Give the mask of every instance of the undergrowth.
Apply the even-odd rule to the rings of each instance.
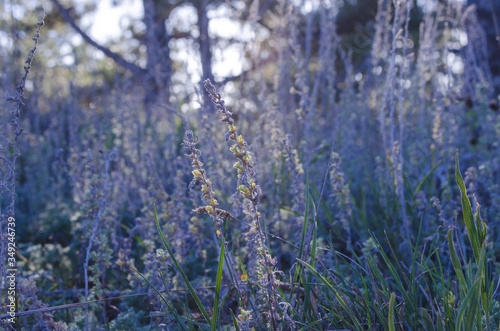
[[[473,210],[459,167],[459,155],[457,150],[455,161],[455,180],[460,192],[463,224],[468,238],[457,243],[453,236],[460,235],[455,226],[437,229],[433,238],[423,238],[420,228],[414,241],[403,243],[411,246],[409,256],[404,255],[407,251],[399,246],[394,247],[387,233],[381,241],[372,232],[366,241],[360,244],[360,252],[351,249],[347,255],[337,251],[326,243],[320,244],[315,217],[305,213],[300,245],[294,247],[296,261],[287,274],[275,269],[276,261],[270,254],[269,242],[258,218],[249,224],[249,232],[254,234],[246,240],[254,246],[255,236],[259,236],[252,266],[258,272],[239,278],[235,275],[234,259],[226,249],[230,244],[225,234],[225,222],[238,221],[227,211],[220,209],[210,181],[201,161],[201,151],[195,147],[199,140],[192,131],[187,131],[184,144],[193,167],[193,185],[199,182],[204,206],[194,208],[195,212],[209,215],[213,221],[212,227],[219,244],[219,257],[214,280],[213,305],[204,306],[164,235],[155,209],[155,221],[163,244],[175,268],[182,278],[203,318],[195,319],[191,308],[185,306],[185,311],[192,311],[187,322],[157,288],[155,290],[169,308],[179,328],[189,330],[195,325],[200,329],[273,330],[328,330],[332,329],[373,330],[496,330],[500,319],[500,306],[495,296],[495,281],[488,262],[487,227],[480,214],[480,206],[476,199]],[[239,160],[232,166],[237,169],[238,191],[243,198],[258,197],[249,190],[258,188],[252,176],[248,179],[243,176],[252,159],[242,136],[236,134],[236,126],[220,95],[209,81],[205,81],[205,87],[227,127],[226,140],[235,141],[230,150]],[[233,310],[223,306],[231,292],[239,306]],[[224,320],[220,312],[227,308],[233,320]],[[256,216],[254,208],[247,214],[250,220]],[[223,297],[221,291],[222,285],[228,289]],[[259,200],[255,199],[249,206],[254,207]],[[441,242],[446,236],[448,246]],[[308,198],[308,206],[314,203]],[[261,259],[257,254],[265,254]]]

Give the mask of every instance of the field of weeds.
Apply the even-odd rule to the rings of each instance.
[[[172,2],[145,0],[141,29],[131,23],[123,37],[103,46],[84,31],[82,8],[53,0],[43,9],[32,4],[4,11],[0,39],[3,44],[0,97],[5,100],[0,133],[0,329],[18,330],[500,330],[499,280],[500,222],[500,136],[499,87],[489,49],[493,47],[481,25],[480,7],[456,0],[444,1],[364,1],[366,12],[348,1],[286,1]],[[241,25],[241,36],[225,37],[212,23],[223,18]],[[197,17],[190,26],[171,27],[183,9]],[[222,53],[237,48],[241,55],[236,62]],[[224,66],[238,68],[235,74],[222,74]],[[166,27],[158,28],[158,17],[163,17]],[[350,24],[350,14],[362,21]]]

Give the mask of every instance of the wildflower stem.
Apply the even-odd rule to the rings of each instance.
[[[228,130],[225,134],[226,141],[230,141],[234,144],[229,148],[237,160],[233,167],[237,170],[238,184],[237,189],[242,197],[250,203],[248,210],[252,218],[252,227],[249,232],[249,240],[254,246],[257,253],[257,272],[258,282],[262,290],[269,309],[268,324],[273,330],[277,330],[276,317],[279,294],[277,293],[278,283],[274,271],[276,261],[272,257],[266,244],[266,239],[261,222],[261,214],[258,209],[259,201],[261,190],[255,179],[255,170],[253,160],[247,144],[242,135],[238,133],[232,114],[226,107],[223,99],[209,79],[205,79],[204,85],[209,97],[216,107],[217,113],[221,114],[220,121],[226,124]]]

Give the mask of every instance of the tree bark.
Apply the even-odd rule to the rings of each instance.
[[[207,14],[208,12],[207,8],[208,4],[208,0],[201,0],[197,8],[199,36],[198,41],[200,53],[200,60],[202,68],[202,77],[200,83],[200,90],[204,92],[203,82],[207,79],[214,81],[212,69],[212,56],[211,41],[209,33],[209,19]],[[207,111],[214,111],[215,109],[207,94],[203,92],[203,108]]]
[[[494,97],[500,94],[500,56],[497,55],[500,54],[500,1],[496,0],[469,0],[469,4],[474,4],[477,8],[476,12],[480,24],[485,33],[488,51],[488,60],[494,86]]]
[[[171,38],[167,31],[165,22],[166,18],[161,16],[161,0],[143,0],[144,12],[144,21],[146,25],[147,68],[146,67],[147,74],[143,81],[146,92],[146,104],[152,104],[160,99],[168,102],[169,95],[169,88],[171,83],[172,69],[172,62],[170,56],[169,42]]]

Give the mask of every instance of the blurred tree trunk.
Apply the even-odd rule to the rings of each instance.
[[[188,1],[148,0],[143,0],[144,15],[143,20],[146,26],[145,35],[140,40],[142,44],[146,46],[146,68],[142,68],[106,47],[98,43],[84,31],[80,28],[72,14],[70,9],[65,8],[58,0],[52,0],[64,20],[88,43],[102,52],[120,66],[131,72],[142,85],[145,91],[145,104],[150,105],[159,101],[168,102],[172,73],[172,62],[170,55],[169,41],[178,36],[171,36],[167,30],[166,23],[170,15],[175,8],[188,4],[192,5],[197,13],[197,26],[200,34],[196,39],[199,49],[199,53],[202,72],[202,81],[206,79],[214,80],[212,68],[212,40],[209,33],[209,22],[208,11],[209,5],[215,6],[220,5],[221,1],[195,0]],[[190,37],[192,35],[182,35],[181,38]],[[211,106],[211,101],[204,104]]]
[[[500,1],[496,0],[469,0],[469,4],[474,4],[477,8],[477,16],[480,24],[485,33],[487,44],[489,65],[491,72],[495,97],[500,93],[500,14]]]
[[[213,82],[212,63],[212,59],[211,40],[209,34],[209,19],[207,15],[208,11],[207,8],[208,0],[201,0],[201,2],[197,9],[198,17],[198,21],[199,35],[198,40],[200,51],[200,57],[202,68],[202,80],[209,79]]]
[[[208,1],[206,0],[201,0],[197,7],[198,23],[197,21],[199,32],[198,42],[200,53],[200,60],[202,68],[202,79],[200,83],[200,89],[203,95],[203,105],[204,109],[211,111],[215,109],[207,94],[202,92],[204,91],[203,82],[206,79],[210,79],[213,83],[214,79],[212,69],[212,50],[211,39],[209,33],[209,19],[207,15],[208,11],[207,9]]]
[[[144,87],[146,91],[145,100],[147,104],[152,104],[160,99],[168,102],[172,71],[172,65],[170,55],[169,42],[171,38],[167,31],[165,22],[168,17],[161,17],[165,8],[165,4],[160,0],[143,0],[144,12],[144,21],[146,25],[146,37],[145,42],[147,49],[147,56],[146,75],[143,80]]]

